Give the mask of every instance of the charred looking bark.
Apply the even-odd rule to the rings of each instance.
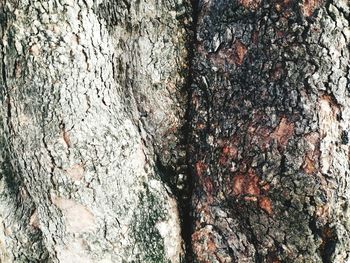
[[[191,130],[189,153],[190,164],[194,171],[194,189],[192,199],[193,226],[192,245],[195,261],[203,262],[345,262],[350,259],[348,216],[348,193],[349,171],[347,137],[349,126],[349,88],[349,5],[344,1],[305,1],[214,0],[198,2],[198,21],[196,27],[195,53],[192,68],[191,102],[189,111]]]
[[[193,225],[192,200],[195,182],[194,179],[194,172],[193,167],[191,164],[191,154],[189,146],[192,142],[191,133],[191,107],[192,87],[194,74],[193,69],[193,63],[195,56],[197,27],[199,11],[199,0],[191,0],[191,11],[192,11],[190,27],[188,29],[189,41],[187,42],[188,58],[187,56],[188,64],[188,70],[185,89],[186,88],[188,94],[187,99],[185,119],[186,120],[182,131],[185,139],[184,144],[186,147],[186,171],[187,177],[185,191],[184,193],[180,192],[180,204],[179,202],[180,213],[182,220],[182,236],[184,240],[185,248],[185,262],[192,262],[194,261],[192,245],[192,234],[194,230]]]

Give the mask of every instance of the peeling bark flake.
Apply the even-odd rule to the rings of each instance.
[[[283,146],[286,146],[289,140],[292,136],[294,132],[294,124],[288,121],[287,118],[283,117],[280,122],[278,126],[272,134],[271,136],[274,140],[275,138],[279,144]]]

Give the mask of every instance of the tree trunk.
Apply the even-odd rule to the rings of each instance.
[[[186,0],[103,0],[51,1],[1,0],[0,5],[0,100],[2,104],[0,112],[0,262],[72,262],[76,263],[141,262],[228,262],[310,262],[335,263],[350,262],[350,187],[348,131],[350,124],[349,22],[350,9],[348,0],[193,0],[192,5]]]
[[[195,259],[200,262],[350,262],[349,187],[350,180],[348,134],[350,122],[349,45],[349,1],[310,1],[210,0],[199,1],[196,31],[195,56],[193,64],[193,80],[190,110],[192,131],[191,136],[191,162],[195,175],[193,198],[194,231],[192,238]]]
[[[184,149],[178,147],[181,136],[176,135],[178,130],[183,124],[187,98],[183,88],[186,75],[187,52],[185,46],[188,7],[181,0],[161,1],[93,1],[89,0],[69,1],[62,0],[47,1],[3,0],[0,7],[1,25],[1,121],[4,128],[1,132],[2,161],[1,180],[1,221],[0,236],[1,262],[180,262],[184,255],[177,201],[162,181],[178,155],[184,155]]]

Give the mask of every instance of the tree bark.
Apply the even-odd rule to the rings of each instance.
[[[1,171],[1,217],[0,238],[1,262],[180,262],[184,255],[177,201],[175,197],[163,182],[175,159],[185,151],[179,146],[181,137],[176,135],[184,122],[186,94],[183,89],[186,76],[187,52],[185,46],[188,7],[181,0],[167,1],[93,1],[89,0],[69,1],[17,1],[5,0],[0,3],[1,29],[1,118],[2,126],[0,143],[2,148]]]
[[[348,0],[192,0],[149,1],[145,0],[54,0],[50,1],[2,0],[0,4],[0,99],[2,106],[0,112],[0,262],[72,262],[76,263],[141,262],[228,262],[304,262],[337,263],[350,262],[349,157],[350,95],[349,51],[350,35],[350,9]]]
[[[310,1],[210,0],[199,1],[196,31],[195,56],[193,64],[193,80],[190,110],[192,129],[190,155],[195,177],[193,200],[194,232],[192,236],[194,259],[199,262],[350,262],[349,221],[349,156],[348,135],[350,114],[349,85],[349,1]]]

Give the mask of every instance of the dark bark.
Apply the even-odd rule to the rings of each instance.
[[[195,180],[193,199],[194,232],[192,236],[192,244],[195,261],[204,262],[346,262],[350,259],[349,226],[349,172],[347,132],[349,128],[349,4],[345,1],[304,1],[215,0],[211,1],[199,1],[195,54],[193,65],[193,80],[190,110],[191,136],[190,154]]]

